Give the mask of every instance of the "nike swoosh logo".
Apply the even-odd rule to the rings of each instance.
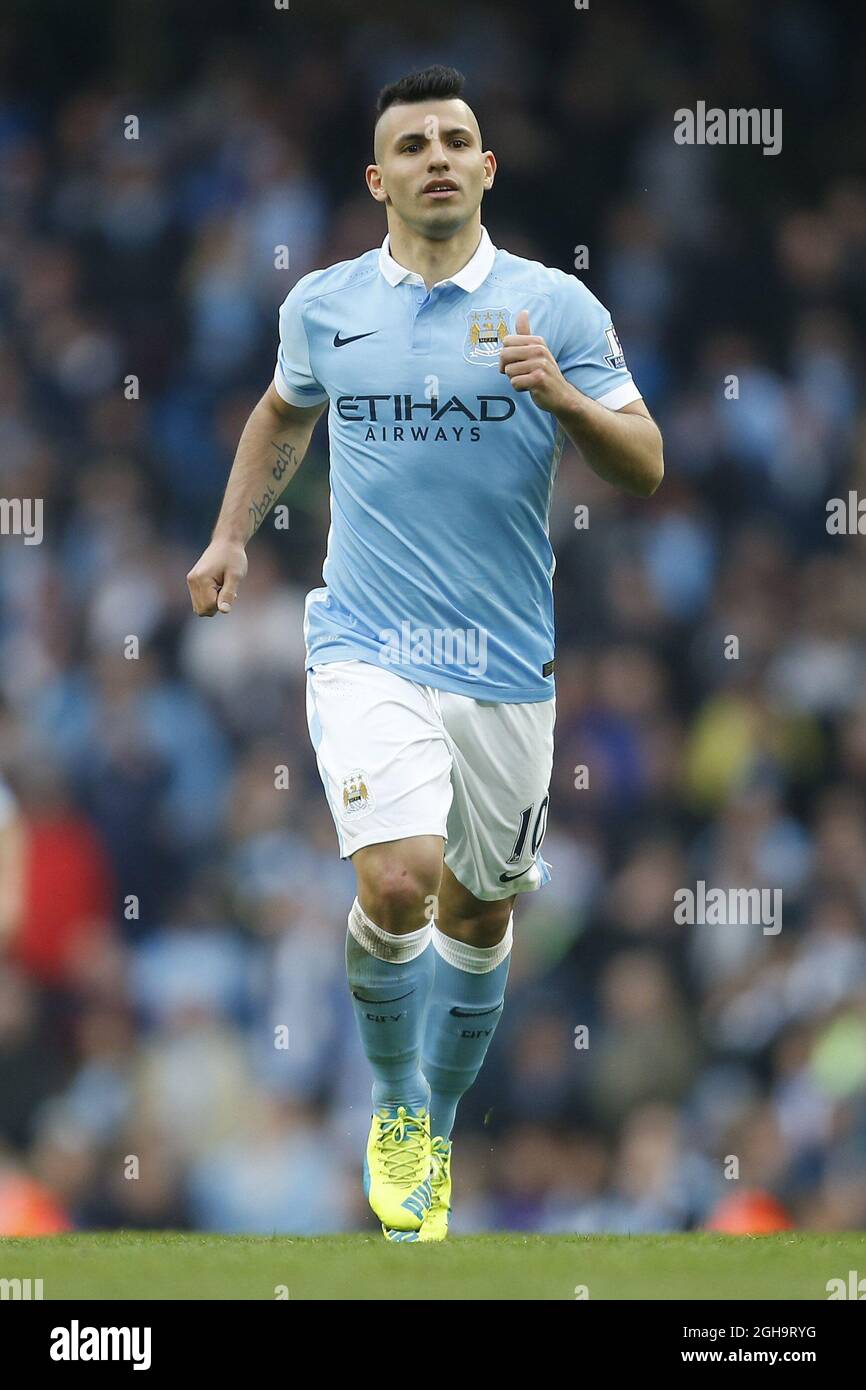
[[[398,1002],[412,995],[416,991],[412,989],[405,994],[391,999],[383,1000],[376,1000],[366,999],[355,991],[352,991],[354,998],[361,1002],[378,1005],[390,1004],[394,1002]]]
[[[501,1010],[503,1006],[502,1001],[492,1008],[480,1010],[465,1009],[455,1006],[451,1008],[450,1013],[452,1016],[463,1017],[482,1017]]]
[[[503,883],[508,882],[521,876],[534,867],[534,863],[523,870],[513,874],[504,873],[499,876],[499,881]]]
[[[347,345],[355,341],[371,336],[380,330],[372,330],[368,332],[347,337],[341,337],[339,331],[334,335],[333,342],[333,347],[338,348]]]

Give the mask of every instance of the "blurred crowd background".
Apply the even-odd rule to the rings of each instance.
[[[184,577],[208,539],[242,423],[274,372],[278,305],[299,275],[380,244],[385,222],[363,186],[377,89],[406,70],[438,60],[458,66],[501,170],[483,213],[494,243],[569,271],[586,245],[585,282],[611,308],[630,367],[665,436],[667,479],[651,502],[629,500],[598,481],[567,449],[555,496],[558,741],[546,855],[554,881],[520,905],[507,1007],[483,1074],[458,1114],[455,1230],[599,1231],[866,1227],[866,539],[827,533],[827,500],[866,492],[866,203],[863,15],[818,1],[506,6],[465,0],[458,6],[312,4],[11,2],[0,21],[0,497],[44,499],[44,541],[0,536],[0,1233],[124,1226],[305,1233],[372,1228],[359,1183],[370,1088],[344,984],[343,945],[354,874],[340,859],[304,722],[302,601],[320,579],[328,510],[326,421],[288,492],[289,531],[264,526],[250,548],[250,573],[231,619],[194,620]],[[696,103],[783,109],[783,152],[675,144],[673,111]],[[674,893],[695,883],[783,890],[783,927],[676,925]],[[139,139],[123,138],[128,115],[139,117]]]

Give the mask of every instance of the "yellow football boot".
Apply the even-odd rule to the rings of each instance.
[[[432,1201],[430,1119],[427,1110],[414,1111],[404,1106],[383,1108],[373,1114],[365,1158],[365,1190],[370,1206],[381,1222],[387,1239],[406,1239],[405,1233],[418,1232]]]
[[[448,1233],[448,1223],[451,1207],[451,1162],[452,1146],[451,1141],[437,1136],[432,1139],[431,1146],[432,1169],[431,1174],[432,1199],[430,1207],[424,1219],[418,1238],[419,1242],[438,1242],[444,1240]]]

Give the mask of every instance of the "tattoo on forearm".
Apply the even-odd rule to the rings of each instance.
[[[271,472],[274,483],[281,483],[288,471],[292,474],[297,470],[300,461],[293,445],[273,440],[277,458]],[[266,516],[277,497],[282,490],[269,483],[261,497],[252,501],[249,506],[250,536],[254,535]]]
[[[251,501],[249,508],[249,515],[251,530],[249,535],[253,536],[265,518],[277,495],[273,486],[269,484],[260,499]]]
[[[272,477],[279,482],[290,467],[293,473],[299,465],[296,449],[290,444],[279,443],[272,440],[277,452],[277,460],[272,470]]]

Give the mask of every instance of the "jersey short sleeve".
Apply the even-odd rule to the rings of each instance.
[[[581,392],[610,409],[618,409],[640,398],[640,393],[631,376],[609,312],[601,302],[573,275],[565,275],[562,289],[556,294],[560,309],[557,363],[564,377]]]
[[[285,402],[301,407],[314,406],[328,400],[328,393],[312,373],[308,335],[304,319],[304,310],[307,297],[305,279],[301,279],[290,291],[279,311],[279,344],[274,379],[275,389]]]

